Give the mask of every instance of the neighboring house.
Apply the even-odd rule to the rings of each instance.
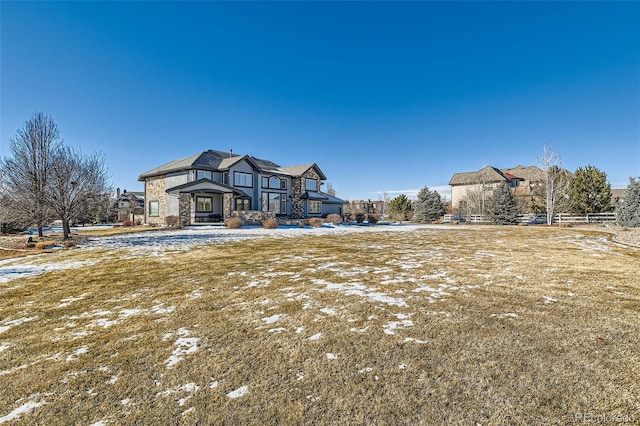
[[[544,185],[544,172],[536,166],[518,166],[513,168],[499,169],[491,166],[487,166],[475,172],[458,173],[454,174],[449,183],[451,187],[451,201],[453,211],[468,212],[475,214],[483,212],[487,200],[495,188],[501,184],[506,182],[517,197],[522,210],[526,210],[532,208],[533,197],[535,186]]]
[[[375,214],[382,215],[382,207],[383,201],[359,200],[352,200],[346,202],[345,208],[345,212],[349,212],[351,214],[361,213],[368,214]]]
[[[142,220],[144,215],[145,201],[144,192],[128,192],[125,190],[121,193],[118,187],[116,195],[116,209],[117,221],[121,221],[130,220],[135,222],[138,219]]]
[[[282,167],[275,163],[248,155],[239,155],[228,152],[207,150],[183,159],[173,161],[141,174],[138,179],[145,183],[145,224],[164,224],[167,216],[178,216],[182,224],[222,221],[230,216],[253,217],[284,217],[297,219],[311,217],[319,217],[334,213],[342,215],[344,201],[321,191],[321,187],[326,177],[317,164],[313,163],[298,166]]]

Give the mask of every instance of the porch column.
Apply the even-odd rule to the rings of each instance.
[[[234,198],[233,193],[225,193],[223,196],[223,219],[227,219],[227,218],[231,217],[232,213],[233,200]]]
[[[191,211],[192,213],[191,204],[191,194],[187,193],[179,193],[179,217],[180,223],[183,227],[192,223],[192,216]]]

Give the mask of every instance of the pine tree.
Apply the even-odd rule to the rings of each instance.
[[[607,174],[590,165],[585,168],[578,168],[571,183],[571,211],[576,214],[600,213],[605,212],[610,210],[611,194],[611,187],[607,180]]]
[[[491,196],[488,200],[488,204],[486,216],[490,223],[499,225],[518,224],[518,213],[517,200],[507,184],[503,183],[496,188]]]
[[[389,204],[389,212],[391,216],[394,220],[406,220],[408,219],[412,209],[412,204],[405,194],[401,194],[392,200]]]
[[[423,223],[429,223],[438,219],[443,215],[445,211],[440,195],[436,190],[432,191],[426,186],[420,190],[418,194],[418,198],[415,204],[413,220],[414,222]]]
[[[636,179],[630,178],[629,185],[622,201],[616,207],[616,214],[617,222],[619,225],[631,227],[640,227],[640,178]]]

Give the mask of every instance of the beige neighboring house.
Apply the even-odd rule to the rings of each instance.
[[[484,211],[485,204],[495,188],[505,182],[514,192],[522,209],[531,208],[534,188],[539,185],[544,185],[544,172],[536,166],[520,166],[502,169],[491,166],[487,166],[477,171],[454,174],[449,183],[451,187],[451,201],[453,211],[474,214],[479,214]]]

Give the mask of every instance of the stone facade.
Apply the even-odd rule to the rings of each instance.
[[[267,218],[277,217],[275,213],[270,211],[243,210],[242,210],[240,211],[233,211],[231,215],[234,217],[240,217],[245,225],[261,225],[264,220]]]
[[[192,198],[191,194],[185,193],[181,193],[179,197],[179,212],[180,212],[179,216],[180,224],[184,226],[188,225],[195,221],[192,217],[192,207],[191,209],[192,202]]]
[[[166,196],[166,181],[165,176],[153,176],[145,179],[145,200],[146,204],[145,215],[145,223],[157,225],[164,224],[167,213]],[[150,216],[149,207],[151,201],[158,201],[158,216]]]
[[[317,191],[320,192],[321,178],[313,167],[300,176],[292,179],[292,186],[291,191],[292,198],[291,213],[291,217],[295,219],[305,218],[305,206],[306,200],[301,198],[306,191],[306,179],[315,179],[317,182]]]
[[[232,216],[233,210],[234,197],[233,194],[228,193],[223,195],[223,219],[226,219]]]

